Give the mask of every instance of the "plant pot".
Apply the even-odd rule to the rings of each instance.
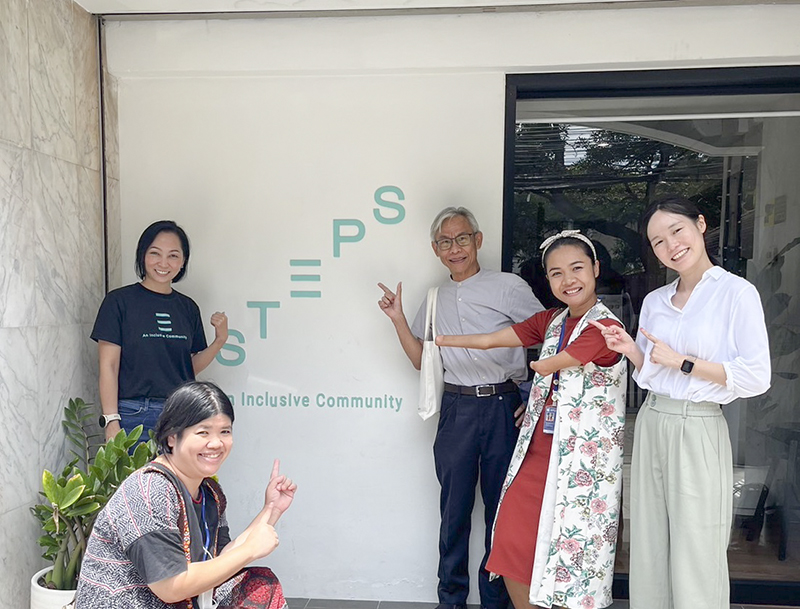
[[[39,579],[43,577],[48,571],[52,570],[52,565],[37,572],[31,579],[31,596],[30,609],[61,609],[65,607],[72,609],[76,591],[74,590],[56,590],[45,588],[39,585]]]

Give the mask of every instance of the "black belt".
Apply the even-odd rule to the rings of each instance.
[[[462,386],[444,382],[444,391],[460,394],[479,397],[490,397],[498,394],[505,393],[514,392],[518,390],[517,384],[513,381],[509,380],[502,383],[492,384],[488,384],[473,386]]]

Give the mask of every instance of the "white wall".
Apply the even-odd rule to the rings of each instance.
[[[223,471],[234,527],[256,509],[271,459],[279,455],[301,486],[295,507],[280,526],[282,545],[270,560],[290,596],[431,601],[435,599],[438,490],[431,455],[435,421],[421,422],[413,412],[417,378],[401,351],[390,324],[378,309],[375,283],[405,281],[406,313],[412,316],[427,286],[446,275],[429,248],[427,230],[434,213],[447,204],[465,204],[476,212],[486,235],[483,264],[495,268],[499,265],[505,73],[540,71],[800,63],[795,23],[800,22],[800,5],[546,12],[509,14],[250,20],[121,22],[107,24],[108,69],[119,82],[120,182],[123,280],[132,281],[132,251],[140,230],[156,218],[171,217],[187,228],[194,246],[189,277],[179,287],[197,299],[206,317],[223,308],[245,340],[246,361],[238,366],[212,365],[205,377],[219,381],[237,402],[236,450]],[[403,400],[399,411],[316,407],[317,395],[392,395]],[[291,298],[290,290],[307,287],[291,281],[290,258],[320,259],[320,298]],[[375,220],[375,190],[385,185],[402,189],[405,219],[392,225]],[[242,407],[241,393],[259,393],[309,395],[309,408]],[[340,257],[334,255],[333,220],[359,220],[365,229],[361,241],[342,244]],[[281,302],[267,313],[267,339],[260,339],[259,313],[247,301]],[[479,535],[474,535],[473,564],[477,566]],[[381,206],[384,218],[396,214]]]

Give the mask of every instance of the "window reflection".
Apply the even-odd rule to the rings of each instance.
[[[726,106],[725,98],[670,100],[670,111],[643,103],[657,119],[632,116],[636,105],[628,99],[617,113],[610,111],[614,103],[604,99],[606,118],[588,119],[591,101],[559,102],[560,108],[548,107],[546,102],[524,102],[525,121],[517,124],[516,145],[515,218],[513,240],[515,270],[528,280],[544,306],[554,306],[541,269],[538,246],[549,233],[569,227],[580,229],[596,241],[601,265],[598,293],[629,329],[635,331],[642,300],[648,292],[676,278],[660,265],[640,235],[637,218],[650,199],[673,192],[694,200],[709,221],[708,246],[723,267],[750,280],[761,293],[770,339],[773,375],[771,391],[757,398],[737,400],[723,408],[730,429],[734,460],[734,519],[729,552],[731,579],[800,581],[800,473],[797,468],[800,439],[800,224],[800,118],[786,115],[787,98],[760,97],[762,104],[781,104],[781,115],[759,115],[740,97],[727,100],[742,116],[714,116],[712,108]],[[629,469],[635,415],[645,396],[631,379],[629,386],[626,465]],[[617,571],[628,572],[628,537],[624,521],[618,547]],[[555,121],[552,117],[567,108],[582,119]],[[685,119],[694,104],[706,114]]]

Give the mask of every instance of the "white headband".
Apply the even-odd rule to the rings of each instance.
[[[597,260],[597,256],[595,248],[591,240],[580,232],[579,230],[564,230],[545,239],[539,248],[542,250],[542,258],[544,263],[544,258],[547,251],[555,242],[561,239],[570,238],[579,240],[586,243],[591,249],[595,261]]]

